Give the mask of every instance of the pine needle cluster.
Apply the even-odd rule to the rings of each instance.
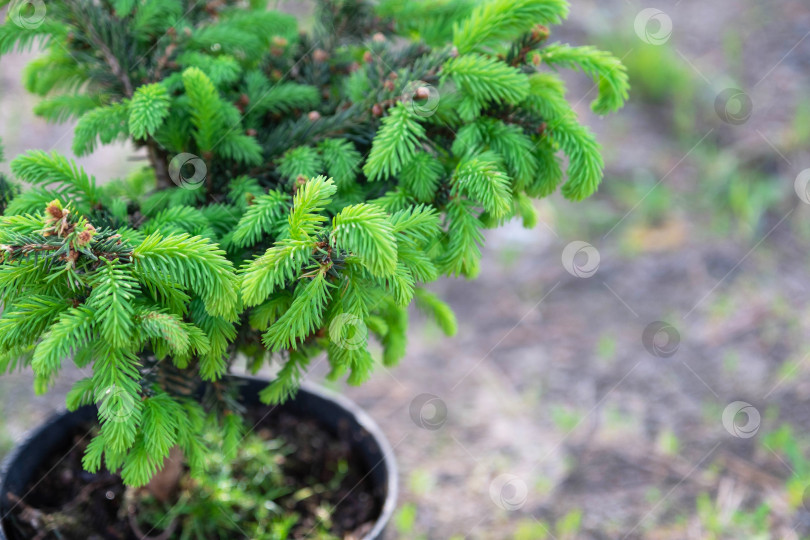
[[[33,150],[11,161],[12,178],[0,177],[0,292],[4,306],[0,324],[0,372],[31,366],[38,391],[47,391],[66,360],[89,372],[67,396],[70,408],[96,403],[101,429],[86,451],[85,467],[120,470],[127,484],[143,485],[160,469],[171,448],[179,445],[192,468],[204,466],[207,449],[196,435],[207,423],[218,425],[231,449],[239,443],[238,411],[224,377],[238,353],[246,356],[253,371],[272,362],[279,371],[261,397],[272,404],[294,395],[312,357],[325,351],[334,377],[356,385],[368,379],[377,363],[393,366],[405,355],[409,305],[414,301],[450,336],[457,330],[452,310],[423,286],[445,275],[477,276],[484,230],[517,217],[529,228],[537,222],[531,200],[560,192],[576,201],[595,193],[604,173],[600,146],[568,102],[556,69],[577,69],[593,79],[600,91],[591,108],[600,115],[619,109],[628,95],[625,67],[610,54],[591,48],[548,43],[549,27],[568,16],[566,0],[319,0],[315,30],[302,34],[292,16],[268,9],[266,0],[201,2],[190,0],[52,0],[41,23],[21,26],[10,19],[0,27],[0,54],[39,46],[45,50],[25,71],[25,87],[42,98],[35,111],[53,123],[77,119],[72,151],[79,157],[115,141],[128,141],[150,161],[124,178],[99,182],[66,156]],[[222,398],[201,404],[192,390],[204,381]],[[568,159],[567,176],[561,169],[561,155]]]

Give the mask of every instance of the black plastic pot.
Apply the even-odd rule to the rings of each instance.
[[[361,408],[346,398],[313,385],[305,384],[294,398],[275,410],[288,412],[298,417],[314,419],[328,432],[348,439],[352,449],[361,459],[366,468],[367,477],[377,492],[385,493],[381,514],[364,540],[377,540],[383,538],[385,528],[394,512],[398,490],[398,480],[396,463],[392,448],[377,425]],[[97,418],[95,406],[86,406],[74,412],[58,413],[30,432],[8,455],[0,469],[0,517],[5,517],[14,505],[8,501],[7,493],[21,494],[32,479],[32,474],[53,453],[69,444],[71,432],[76,428]],[[246,405],[261,405],[258,394],[268,381],[253,378],[237,377],[242,381],[241,392],[242,402]],[[2,520],[0,520],[0,540],[7,540]]]

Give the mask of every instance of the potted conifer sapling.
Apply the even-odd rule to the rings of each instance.
[[[627,96],[627,77],[618,59],[597,49],[549,42],[549,27],[568,16],[565,0],[380,0],[320,0],[315,4],[313,31],[300,32],[294,16],[267,9],[265,1],[117,0],[53,0],[41,11],[12,1],[0,33],[0,54],[37,45],[44,52],[24,71],[26,89],[42,97],[35,112],[51,122],[76,121],[72,152],[82,157],[113,141],[127,141],[142,159],[125,178],[96,180],[66,156],[34,149],[10,161],[11,174],[0,177],[0,295],[0,372],[31,368],[37,393],[49,391],[62,370],[78,378],[67,395],[68,413],[56,416],[19,445],[6,463],[0,487],[0,538],[379,538],[394,506],[397,479],[390,449],[371,421],[352,404],[299,388],[313,358],[329,362],[331,379],[360,384],[370,377],[377,362],[393,367],[405,354],[409,305],[414,301],[452,335],[456,324],[449,307],[423,286],[443,276],[477,276],[484,231],[517,217],[529,228],[537,221],[531,201],[560,190],[567,199],[581,200],[595,192],[602,177],[600,146],[569,105],[557,69],[570,67],[592,77],[600,91],[591,108],[600,115],[619,108]],[[236,375],[255,374],[269,367],[274,377],[264,380]]]

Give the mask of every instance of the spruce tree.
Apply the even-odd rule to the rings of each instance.
[[[294,394],[313,355],[326,353],[334,377],[358,384],[369,378],[377,361],[393,366],[405,355],[409,305],[414,301],[451,336],[457,327],[451,309],[422,286],[443,276],[477,276],[484,230],[518,217],[529,228],[538,220],[530,200],[560,192],[576,201],[594,194],[604,174],[599,144],[568,103],[557,69],[575,69],[592,78],[600,91],[591,108],[599,115],[618,109],[627,97],[628,80],[619,60],[593,48],[549,42],[549,27],[566,19],[569,6],[565,0],[319,0],[314,31],[302,34],[292,16],[267,9],[266,0],[199,2],[191,0],[52,0],[41,24],[20,26],[11,17],[0,28],[0,54],[41,46],[45,52],[24,71],[25,88],[42,97],[35,112],[54,123],[77,119],[72,151],[81,157],[115,141],[129,140],[150,162],[127,177],[99,183],[68,157],[34,150],[11,160],[12,178],[0,177],[0,290],[4,307],[0,323],[0,373],[31,366],[38,393],[49,389],[64,362],[71,361],[90,374],[68,393],[68,408],[96,403],[101,427],[86,451],[85,468],[119,470],[128,485],[145,485],[177,445],[194,471],[203,466],[207,449],[196,435],[207,425],[222,431],[225,448],[235,448],[243,431],[231,383],[222,378],[240,353],[254,372],[273,361],[282,367],[261,396],[268,403],[280,403]],[[215,399],[196,400],[194,391],[203,381]],[[383,347],[381,361],[368,350],[372,338]]]

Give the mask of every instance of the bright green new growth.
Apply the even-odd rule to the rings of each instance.
[[[414,156],[420,143],[425,137],[425,129],[402,103],[398,103],[382,121],[382,125],[374,140],[371,151],[364,167],[364,172],[369,181],[381,180],[397,174]]]
[[[49,1],[47,19],[35,28],[22,28],[10,21],[0,27],[0,53],[29,48],[40,38],[46,52],[25,71],[26,88],[43,97],[36,111],[51,121],[77,120],[73,152],[83,156],[113,141],[128,140],[150,161],[124,179],[100,183],[64,156],[34,150],[10,162],[14,177],[33,186],[24,192],[0,176],[0,291],[5,308],[0,320],[0,372],[32,366],[38,391],[45,391],[69,359],[88,373],[68,395],[69,408],[96,403],[101,427],[84,456],[86,468],[119,470],[129,485],[145,485],[177,445],[194,471],[217,449],[205,446],[198,436],[204,425],[218,425],[222,433],[240,433],[232,380],[225,377],[239,353],[253,373],[270,364],[277,373],[261,397],[272,404],[293,396],[313,356],[325,352],[333,377],[356,385],[370,378],[376,364],[395,365],[406,353],[409,304],[413,301],[450,336],[457,330],[451,309],[423,286],[445,275],[477,276],[485,230],[517,217],[529,228],[538,221],[531,201],[556,192],[577,201],[595,193],[605,165],[594,135],[578,121],[555,69],[579,69],[599,85],[593,110],[601,115],[621,107],[629,88],[624,68],[613,56],[586,46],[546,45],[550,25],[560,23],[569,12],[566,0],[322,1],[314,34],[299,34],[293,17],[267,9],[264,0],[197,5],[193,0]],[[202,387],[218,399],[197,400]]]
[[[199,407],[195,402],[186,399],[175,401],[165,394],[156,378],[143,371],[145,365],[169,356],[177,364],[192,355],[211,352],[208,333],[190,321],[184,321],[184,306],[170,303],[159,291],[171,291],[178,296],[196,292],[205,300],[209,318],[225,314],[232,317],[237,303],[232,265],[210,241],[185,235],[147,238],[137,242],[109,229],[96,229],[92,224],[55,199],[40,214],[0,217],[1,290],[5,307],[0,323],[1,365],[29,361],[35,373],[37,392],[46,391],[60,370],[62,361],[71,356],[81,368],[93,362],[92,376],[79,382],[67,397],[70,408],[96,402],[102,427],[84,462],[91,471],[99,468],[103,454],[107,464],[122,466],[125,481],[136,485],[146,483],[168,455],[168,450],[176,444],[193,453],[193,432],[182,432],[190,426],[180,405]],[[139,358],[138,353],[151,350],[156,357]],[[17,159],[14,170],[25,170]],[[211,380],[222,374],[211,374]]]
[[[129,115],[128,124],[131,135],[136,139],[143,139],[154,134],[169,114],[170,100],[165,87],[157,83],[152,83],[138,88],[135,92],[129,108]]]
[[[492,49],[504,44],[514,41],[516,37],[530,31],[534,25],[558,24],[567,17],[569,8],[567,0],[495,0],[484,4],[476,10],[467,18],[454,27],[453,42],[462,53]]]

